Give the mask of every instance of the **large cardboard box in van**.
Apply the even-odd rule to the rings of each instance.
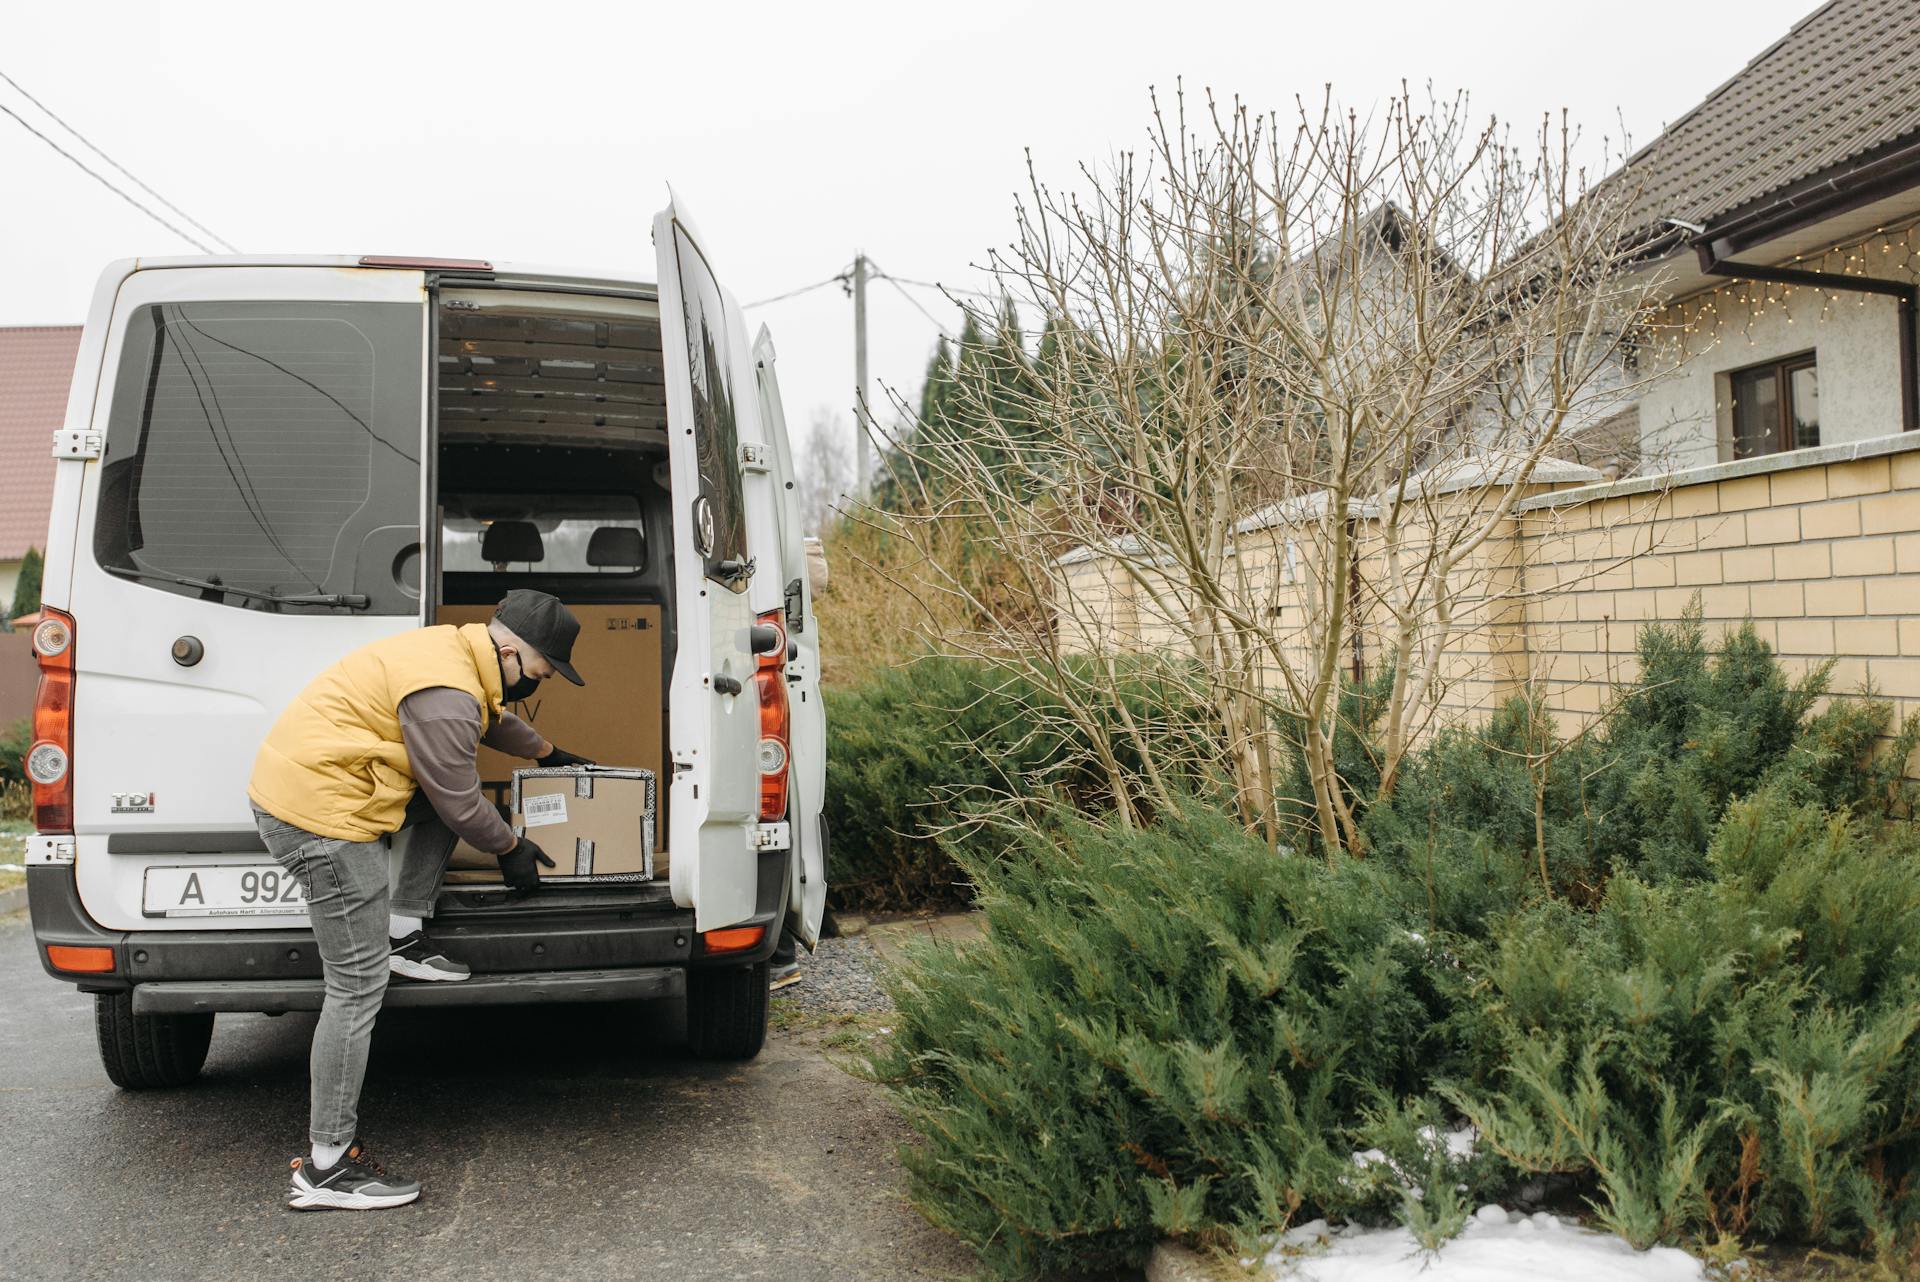
[[[546,680],[533,698],[509,705],[512,710],[552,743],[599,763],[650,770],[657,780],[664,776],[666,736],[662,611],[659,605],[566,603],[581,623],[571,660],[588,684],[578,688],[558,677]],[[478,774],[492,801],[506,803],[515,770],[529,764],[482,745],[478,754]],[[441,605],[436,621],[443,624],[485,623],[492,618],[492,605]],[[493,860],[462,845],[455,867],[492,867]],[[656,797],[655,850],[664,845],[666,797]]]
[[[655,878],[655,826],[656,778],[651,770],[596,767],[527,768],[515,772],[511,790],[515,832],[532,840],[555,861],[556,867],[537,869],[542,881],[571,882],[642,881]]]

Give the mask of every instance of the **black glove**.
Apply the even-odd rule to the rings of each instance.
[[[503,879],[507,885],[521,889],[528,889],[537,886],[539,878],[535,862],[549,868],[557,867],[555,863],[534,841],[522,837],[511,850],[498,856]]]
[[[548,754],[537,759],[537,764],[544,768],[567,766],[592,765],[596,763],[587,758],[567,752],[556,745]]]

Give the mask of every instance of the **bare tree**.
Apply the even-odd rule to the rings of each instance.
[[[810,534],[818,534],[823,530],[835,510],[852,490],[853,480],[849,444],[851,429],[824,406],[813,409],[805,438],[800,444],[796,465],[803,529]]]
[[[1062,194],[1034,177],[1017,210],[1017,237],[993,262],[999,289],[1049,318],[1049,341],[1020,387],[956,388],[964,412],[924,426],[914,450],[929,493],[920,530],[960,520],[997,548],[1016,580],[996,587],[1049,605],[1048,624],[974,598],[972,634],[940,640],[1018,671],[1045,693],[1045,714],[1071,723],[1109,774],[1122,821],[1174,801],[1175,779],[1193,771],[1113,695],[1125,650],[1170,650],[1186,658],[1183,694],[1211,711],[1210,739],[1189,750],[1227,763],[1242,820],[1278,845],[1283,827],[1276,782],[1287,749],[1304,757],[1315,833],[1325,849],[1359,851],[1363,842],[1334,761],[1343,684],[1358,675],[1363,646],[1388,670],[1378,765],[1384,792],[1448,688],[1463,635],[1498,624],[1520,593],[1512,559],[1514,505],[1542,486],[1562,432],[1612,413],[1635,393],[1622,353],[1646,327],[1660,281],[1633,268],[1626,185],[1591,191],[1570,156],[1574,138],[1563,124],[1516,148],[1498,122],[1473,123],[1463,99],[1420,102],[1404,93],[1370,120],[1304,104],[1290,123],[1211,100],[1195,122],[1182,94],[1169,118],[1156,103],[1149,147],[1084,173],[1092,189]]]

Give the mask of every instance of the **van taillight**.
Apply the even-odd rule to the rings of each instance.
[[[760,819],[766,822],[776,822],[786,818],[788,799],[788,771],[790,756],[790,704],[784,669],[787,658],[787,644],[783,610],[774,610],[759,617],[759,624],[774,627],[779,636],[778,646],[759,656],[754,676],[760,711],[760,736],[758,750],[760,778]]]
[[[33,648],[40,672],[32,724],[33,738],[23,764],[32,784],[35,828],[39,833],[70,833],[73,829],[73,798],[72,775],[75,628],[71,615],[43,606],[42,619],[32,634]]]

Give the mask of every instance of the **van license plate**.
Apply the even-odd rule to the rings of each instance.
[[[199,917],[274,914],[305,914],[304,896],[296,878],[276,864],[151,867],[145,871],[143,909],[146,916],[177,917]]]

